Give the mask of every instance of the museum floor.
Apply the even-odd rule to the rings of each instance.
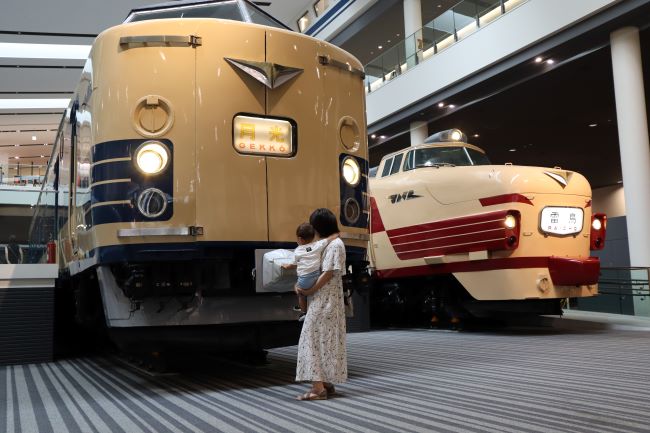
[[[573,326],[470,332],[427,330],[388,330],[348,335],[350,381],[338,387],[339,394],[327,401],[299,402],[293,399],[307,387],[294,383],[296,347],[271,350],[266,365],[256,366],[223,361],[158,376],[140,371],[112,358],[93,357],[67,360],[46,364],[0,367],[0,431],[14,432],[231,432],[326,431],[355,432],[507,431],[518,432],[623,432],[648,431],[650,392],[650,329],[625,325],[619,326]]]

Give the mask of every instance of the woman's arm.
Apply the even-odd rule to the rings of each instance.
[[[312,295],[322,288],[325,284],[331,280],[333,276],[333,271],[326,271],[321,274],[316,282],[312,288],[306,290],[300,288],[296,286],[295,290],[297,294],[308,296]]]

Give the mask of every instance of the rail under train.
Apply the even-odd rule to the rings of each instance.
[[[511,314],[561,314],[561,301],[566,298],[597,296],[600,262],[589,253],[604,248],[607,215],[592,212],[591,190],[588,181],[578,173],[565,169],[491,164],[483,150],[471,144],[460,130],[452,129],[432,135],[424,143],[384,156],[370,180],[371,210],[371,236],[369,251],[376,281],[371,304],[374,321],[432,321]]]
[[[363,272],[368,238],[367,177],[367,139],[362,65],[352,55],[326,42],[293,32],[248,1],[173,2],[133,10],[124,23],[102,32],[95,41],[60,126],[31,229],[33,244],[50,243],[60,267],[63,294],[68,290],[78,322],[104,327],[115,342],[126,351],[162,351],[180,345],[225,350],[253,350],[295,344],[300,330],[292,287],[269,292],[257,269],[266,250],[295,247],[295,229],[315,208],[329,207],[338,217],[352,278]]]

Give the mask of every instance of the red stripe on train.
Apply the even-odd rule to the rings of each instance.
[[[446,229],[452,229],[457,227],[483,223],[494,220],[503,219],[509,211],[503,210],[504,211],[499,211],[482,214],[444,220],[405,227],[395,229],[387,230],[387,234],[391,237],[412,234],[417,234],[424,231]]]
[[[488,197],[479,199],[482,206],[490,206],[500,204],[509,203],[513,203],[517,202],[526,204],[533,205],[532,201],[523,195],[519,194],[507,194],[501,195]]]
[[[395,236],[390,236],[391,241],[394,245],[411,242],[430,240],[469,234],[486,232],[490,232],[494,233],[497,229],[503,229],[503,224],[504,218],[500,218],[470,225],[465,225],[457,227],[429,230],[407,235]],[[489,236],[484,238],[489,238]]]
[[[433,275],[437,274],[463,272],[472,272],[509,269],[542,268],[549,268],[551,279],[555,285],[576,285],[597,284],[599,276],[600,264],[598,257],[591,257],[584,259],[557,257],[519,257],[517,258],[505,258],[449,263],[433,265],[425,265],[393,269],[375,270],[378,278],[383,279],[402,278]]]
[[[371,213],[370,218],[371,222],[370,229],[371,233],[377,233],[385,231],[385,229],[374,197],[370,196]]]

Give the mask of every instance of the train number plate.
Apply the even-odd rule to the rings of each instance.
[[[584,213],[583,209],[572,207],[545,207],[541,213],[541,230],[546,233],[561,235],[568,235],[582,232],[583,227]]]
[[[294,144],[293,140],[294,134],[292,123],[286,120],[239,115],[234,118],[233,127],[233,144],[235,148],[239,153],[246,154],[267,155],[274,156],[284,156],[288,157],[294,155]]]

